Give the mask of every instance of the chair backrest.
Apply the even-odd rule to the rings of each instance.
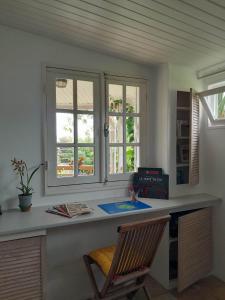
[[[158,218],[122,225],[118,228],[119,238],[109,275],[112,279],[118,276],[123,276],[129,274],[133,272],[142,271],[146,268],[148,270],[152,262],[166,225],[170,218],[170,216],[165,216]]]

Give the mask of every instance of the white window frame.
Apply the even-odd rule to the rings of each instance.
[[[135,86],[140,88],[139,102],[139,113],[132,113],[132,116],[140,117],[140,128],[139,135],[140,133],[139,139],[140,139],[138,143],[130,143],[129,146],[140,146],[140,152],[139,154],[140,158],[140,166],[144,164],[144,160],[145,154],[143,149],[144,147],[144,142],[146,137],[144,134],[146,126],[145,113],[147,110],[147,106],[146,81],[139,79],[134,79],[125,77],[108,75],[105,76],[106,96],[106,123],[108,124],[109,116],[119,116],[126,117],[126,112],[125,108],[126,100],[126,86]],[[119,146],[123,147],[123,169],[124,169],[123,173],[115,174],[109,174],[109,159],[110,161],[109,152],[109,137],[106,137],[106,157],[107,155],[106,164],[106,171],[107,181],[127,181],[132,173],[130,172],[126,172],[126,155],[125,148],[128,143],[126,143],[126,127],[123,121],[123,143],[113,145],[112,143],[111,146]],[[109,112],[108,107],[109,109],[109,100],[108,85],[110,84],[115,84],[123,86],[123,112],[119,113]]]
[[[106,97],[106,93],[105,84],[109,76],[102,72],[98,71],[92,71],[79,68],[80,69],[62,66],[54,66],[50,64],[43,64],[42,67],[43,91],[43,124],[44,138],[43,136],[44,144],[44,158],[46,166],[45,171],[45,195],[55,195],[79,192],[102,191],[119,189],[124,190],[127,186],[123,183],[128,182],[130,173],[118,176],[116,180],[109,179],[107,175],[107,164],[106,145],[107,141],[104,137],[104,128],[106,117],[106,110],[105,112],[106,105],[105,101]],[[49,110],[47,98],[47,94],[51,92],[47,83],[47,70],[52,70],[53,73],[57,73],[66,76],[75,74],[84,77],[87,81],[87,73],[91,80],[94,78],[98,81],[98,91],[96,96],[99,100],[98,104],[98,111],[100,115],[97,113],[98,124],[95,128],[95,136],[99,136],[99,143],[98,141],[99,148],[95,155],[99,158],[95,163],[99,165],[98,180],[95,179],[91,182],[87,180],[76,184],[74,181],[68,182],[66,177],[66,182],[62,184],[62,178],[60,178],[60,185],[57,184],[56,176],[48,178],[49,168],[53,167],[55,175],[55,165],[51,163],[52,147],[49,143],[49,137],[48,126],[49,116],[48,114]],[[141,141],[140,142],[142,146],[140,153],[140,166],[144,166],[148,163],[149,153],[148,154],[149,144],[149,130],[148,126],[149,122],[149,93],[148,95],[149,84],[147,79],[141,79],[137,77],[115,75],[109,75],[118,81],[123,80],[133,85],[137,84],[142,87],[144,91],[143,95],[144,95],[143,101],[139,108],[142,109],[142,119],[140,132],[143,134],[140,137]],[[53,133],[52,137],[56,140],[56,134]]]
[[[210,126],[215,127],[224,127],[225,125],[225,118],[215,118],[211,107],[209,106],[205,97],[213,95],[220,93],[225,92],[225,86],[220,86],[222,87],[218,87],[211,89],[198,93],[198,95],[200,98],[203,106],[208,116]]]

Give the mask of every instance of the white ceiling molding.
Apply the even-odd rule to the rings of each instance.
[[[208,65],[212,65],[224,60],[225,54],[225,7],[220,0],[116,0],[0,0],[0,24],[9,26],[29,32],[41,35],[64,42],[144,64],[173,63],[182,64],[200,70]]]

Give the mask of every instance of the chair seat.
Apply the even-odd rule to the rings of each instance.
[[[108,247],[100,248],[90,252],[87,256],[91,257],[94,261],[100,268],[106,277],[108,275],[112,262],[116,247],[117,246],[112,246]]]

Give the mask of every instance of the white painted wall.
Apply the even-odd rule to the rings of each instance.
[[[153,99],[154,81],[153,71],[148,67],[132,63],[84,49],[64,44],[59,42],[6,27],[0,26],[0,93],[0,140],[1,146],[0,169],[0,203],[6,204],[10,207],[17,205],[17,192],[16,188],[17,182],[10,166],[10,160],[15,156],[18,158],[26,160],[29,166],[36,165],[43,160],[42,127],[42,99],[41,76],[41,63],[46,62],[53,64],[69,66],[77,68],[84,68],[128,75],[136,75],[150,79],[150,87],[151,99]],[[33,185],[34,189],[33,202],[34,206],[74,199],[79,200],[112,196],[112,192],[104,192],[73,194],[64,196],[46,197],[43,194],[43,184],[41,172],[34,178]],[[126,188],[119,190],[114,190],[113,195],[117,196],[124,195]]]
[[[162,167],[165,173],[169,173],[169,166],[168,162],[169,148],[168,131],[169,113],[168,115],[169,107],[169,71],[168,64],[162,64],[157,67],[156,72],[156,90],[155,88],[156,95],[156,100],[153,105],[154,105],[155,117],[154,128],[155,136],[154,134],[155,140],[155,153],[154,151],[155,156],[153,160],[155,163],[155,167]]]

